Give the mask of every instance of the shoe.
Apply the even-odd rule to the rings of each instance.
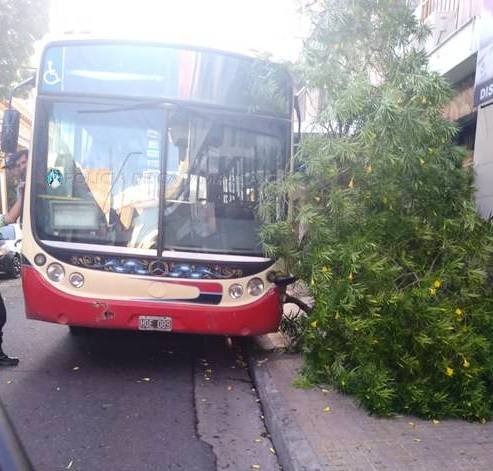
[[[0,354],[0,367],[5,366],[17,366],[19,363],[19,359],[17,358],[9,357],[5,354]]]

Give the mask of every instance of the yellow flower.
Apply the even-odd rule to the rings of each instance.
[[[439,288],[442,286],[442,281],[438,279],[434,281],[433,286],[433,287],[438,289]]]
[[[445,374],[450,377],[454,375],[454,369],[449,367],[447,367],[445,371]]]
[[[349,281],[352,282],[353,278],[353,273],[351,272],[348,277]]]
[[[460,320],[462,319],[464,315],[464,311],[462,309],[458,308],[455,311],[456,317]]]
[[[331,271],[329,267],[325,266],[323,267],[322,268],[322,272],[326,273]]]
[[[317,328],[318,322],[319,321],[315,320],[310,323],[310,324],[312,328]]]
[[[437,291],[436,288],[429,288],[429,291],[431,296],[435,296]]]
[[[470,364],[466,358],[464,356],[463,367],[465,368],[469,368],[470,366]]]

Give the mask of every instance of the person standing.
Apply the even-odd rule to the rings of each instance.
[[[23,201],[23,195],[24,183],[27,165],[28,151],[26,150],[21,150],[7,159],[6,166],[9,169],[13,170],[15,175],[19,179],[17,201],[7,213],[0,215],[0,227],[13,223],[18,219],[21,214]],[[19,358],[11,357],[4,353],[2,348],[3,332],[3,328],[6,322],[7,315],[4,301],[0,292],[0,367],[5,366],[17,366],[19,362]]]

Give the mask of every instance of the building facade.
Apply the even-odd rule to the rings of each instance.
[[[493,108],[493,92],[490,99],[487,92],[480,101],[481,92],[478,88],[478,82],[487,83],[489,79],[493,80],[493,56],[484,55],[482,44],[486,34],[493,32],[493,23],[487,21],[493,14],[493,0],[422,0],[415,3],[417,17],[431,28],[432,33],[426,46],[431,68],[443,75],[449,80],[457,93],[445,111],[446,116],[460,125],[460,131],[457,142],[470,150],[470,159],[475,171],[476,199],[479,211],[483,217],[488,218],[493,215]]]

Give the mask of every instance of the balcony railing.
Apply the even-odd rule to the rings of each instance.
[[[415,11],[415,15],[424,23],[430,27],[432,33],[427,42],[425,48],[428,53],[439,47],[457,32],[473,21],[474,18],[480,15],[482,3],[482,0],[420,0],[417,4]]]
[[[434,14],[440,14],[449,13],[453,15],[454,29],[458,29],[474,17],[479,15],[481,8],[481,0],[422,0],[418,8],[421,21],[426,22],[433,21]]]

